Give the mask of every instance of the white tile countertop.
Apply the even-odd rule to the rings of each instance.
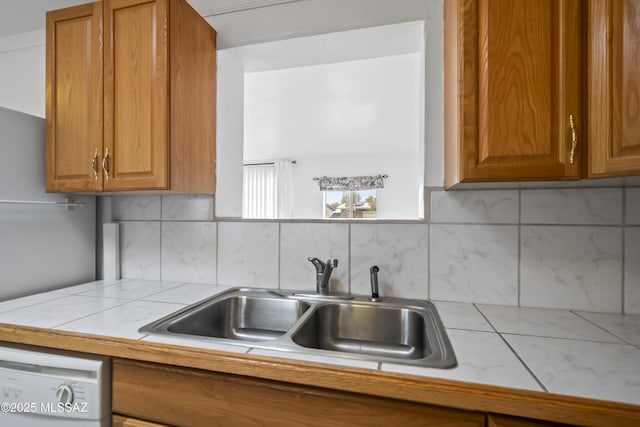
[[[7,301],[0,302],[0,323],[10,324],[211,349],[229,352],[252,354],[428,377],[440,378],[640,405],[640,315],[625,315],[434,301],[452,343],[459,365],[452,369],[438,369],[391,363],[381,363],[251,348],[237,345],[141,334],[137,330],[144,325],[190,304],[228,289],[220,286],[186,283],[131,280],[112,282],[98,281]]]

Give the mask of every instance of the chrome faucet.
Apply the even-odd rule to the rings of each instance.
[[[316,270],[316,293],[323,295],[328,295],[329,291],[329,283],[331,274],[334,268],[338,266],[338,259],[329,259],[326,263],[314,257],[315,258],[307,258],[314,266]]]

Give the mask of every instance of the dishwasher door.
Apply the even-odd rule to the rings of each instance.
[[[111,360],[107,357],[17,345],[0,342],[0,426],[22,427],[58,426],[85,427],[107,427],[111,425]]]

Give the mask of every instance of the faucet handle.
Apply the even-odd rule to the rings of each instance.
[[[326,263],[326,265],[329,265],[334,268],[338,266],[338,260],[336,259],[328,259]]]

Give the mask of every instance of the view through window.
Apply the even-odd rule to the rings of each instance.
[[[371,190],[347,191],[324,191],[324,219],[343,218],[375,219],[377,216],[377,189],[369,189]]]

